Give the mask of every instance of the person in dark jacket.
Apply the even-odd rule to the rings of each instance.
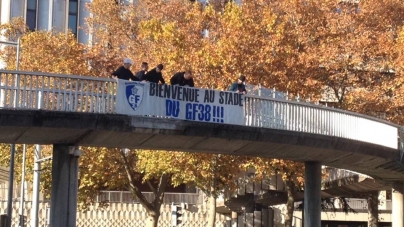
[[[141,66],[141,70],[134,75],[139,78],[141,81],[145,81],[146,80],[146,76],[145,76],[148,70],[148,63],[146,62],[142,62]]]
[[[244,82],[245,82],[246,78],[246,77],[242,75],[242,76],[239,77],[237,82],[234,82],[230,87],[229,91],[231,91],[245,94],[247,93]]]
[[[194,83],[192,75],[192,72],[189,70],[184,71],[186,72],[178,72],[175,74],[173,76],[170,80],[171,85],[175,85],[184,86],[194,87]]]
[[[155,83],[159,83],[160,80],[161,84],[165,84],[165,81],[163,77],[162,76],[163,65],[161,64],[160,64],[155,68],[146,73],[145,78],[146,76],[146,81]]]
[[[129,58],[125,58],[123,64],[124,62],[124,64],[111,74],[112,78],[117,79],[128,80],[130,79],[134,81],[141,81],[135,76],[134,76],[130,69],[129,69],[133,63]]]

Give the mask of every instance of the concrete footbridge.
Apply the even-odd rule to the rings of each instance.
[[[66,214],[76,208],[69,206],[68,200],[75,196],[74,184],[66,180],[76,175],[77,158],[72,151],[77,146],[86,146],[155,149],[254,156],[287,159],[306,163],[306,180],[305,199],[313,202],[305,203],[305,226],[320,227],[321,165],[351,170],[368,175],[384,184],[396,185],[397,191],[402,191],[400,186],[404,179],[403,150],[403,127],[384,120],[355,113],[308,103],[266,97],[242,95],[225,91],[212,90],[127,81],[119,81],[102,78],[0,70],[0,143],[36,144],[54,144],[52,202],[60,205],[51,209],[51,226],[60,226],[60,218],[72,223],[74,216]],[[71,188],[65,188],[65,184],[70,184]],[[399,206],[403,207],[402,195],[401,200]]]

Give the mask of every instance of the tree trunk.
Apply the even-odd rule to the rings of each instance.
[[[208,223],[207,227],[215,227],[216,217],[216,199],[215,197],[211,195],[208,199]]]
[[[368,194],[367,202],[368,204],[368,227],[378,227],[378,192],[373,192]]]
[[[294,194],[295,186],[293,181],[289,179],[285,181],[286,190],[287,194],[287,200],[286,207],[287,211],[285,215],[285,227],[292,227],[293,222],[294,204],[295,200],[294,199]]]
[[[136,197],[146,210],[148,215],[146,222],[146,227],[157,227],[160,214],[160,209],[163,202],[165,190],[167,185],[170,178],[168,174],[162,174],[160,177],[159,182],[156,188],[151,184],[149,180],[146,181],[149,187],[154,195],[154,200],[150,203],[141,192],[137,185],[135,181],[135,173],[126,156],[123,148],[120,153],[121,153],[122,160],[126,171],[129,184],[129,188],[131,192],[132,196]]]
[[[148,216],[146,222],[146,227],[156,227],[158,226],[158,222],[160,213],[159,211],[153,211],[155,212],[148,213]]]

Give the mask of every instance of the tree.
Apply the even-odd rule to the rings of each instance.
[[[20,70],[31,71],[54,73],[60,73],[82,75],[91,75],[86,63],[84,56],[84,48],[81,44],[77,43],[76,39],[73,34],[58,33],[42,31],[28,31],[23,18],[14,18],[9,24],[1,24],[0,28],[3,32],[2,35],[10,40],[15,41],[20,37]],[[42,181],[41,188],[44,193],[46,198],[49,198],[51,181],[50,172],[51,167],[50,162],[45,162],[42,166]],[[0,51],[0,58],[6,62],[7,69],[11,70],[15,70],[16,60],[16,49],[10,47]],[[27,146],[27,159],[26,163],[27,169],[26,181],[32,181],[32,175],[34,159],[33,155],[35,146]],[[16,180],[21,182],[22,145],[16,145]],[[10,158],[10,150],[9,145],[2,144],[0,150],[1,154],[0,165],[8,166]],[[51,146],[42,146],[42,156],[48,156],[52,154],[52,150]],[[9,85],[12,82],[8,81]],[[0,82],[5,83],[5,81]]]
[[[194,153],[179,153],[177,166],[180,166],[181,169],[178,174],[173,176],[174,180],[173,181],[174,184],[185,183],[196,186],[198,188],[203,191],[208,198],[209,219],[207,227],[215,227],[216,207],[216,200],[220,194],[222,194],[225,189],[231,193],[237,189],[237,180],[241,173],[241,172],[246,170],[249,158],[240,156],[214,154]]]
[[[292,227],[294,208],[295,198],[298,191],[302,191],[304,186],[304,163],[297,162],[285,160],[276,159],[260,158],[254,158],[250,164],[255,170],[255,175],[257,180],[261,180],[271,175],[277,174],[281,176],[284,183],[287,195],[285,221],[285,227]]]
[[[109,201],[95,201],[96,197],[102,190],[117,190],[130,191],[133,198],[136,198],[145,209],[148,215],[146,226],[153,227],[157,226],[160,214],[160,209],[163,202],[165,190],[167,186],[173,179],[173,175],[178,173],[179,169],[175,164],[178,152],[121,149],[115,148],[101,148],[79,147],[84,152],[80,159],[80,166],[79,177],[80,181],[79,188],[79,195],[78,199],[81,209],[88,209],[90,205],[97,202],[101,202],[101,208]],[[147,186],[153,194],[153,198],[146,198],[142,192],[142,186]]]
[[[127,190],[131,191],[133,197],[138,199],[140,203],[144,206],[148,214],[147,226],[157,226],[158,221],[166,187],[169,183],[176,186],[183,184],[194,185],[203,191],[209,198],[209,222],[208,226],[215,226],[216,206],[216,200],[218,195],[222,193],[225,188],[233,192],[237,187],[236,180],[240,173],[245,167],[246,157],[178,152],[170,151],[133,150],[121,149],[93,148],[86,148],[82,147],[83,155],[80,161],[80,178],[79,199],[83,208],[90,204],[95,202],[94,197],[102,190]],[[139,187],[141,182],[147,184],[154,197],[152,201],[147,200],[142,193]]]
[[[21,41],[20,48],[20,70],[39,72],[58,73],[80,75],[91,75],[84,53],[85,49],[83,45],[78,43],[74,34],[70,33],[66,34],[49,31],[29,31],[21,27],[19,20],[15,19],[9,24],[2,25],[3,28],[7,28],[5,32],[7,34],[14,34],[12,35],[5,35],[11,38],[16,36],[18,32]],[[1,59],[5,60],[8,69],[15,69],[16,62],[16,48],[7,48],[6,50],[0,53]]]

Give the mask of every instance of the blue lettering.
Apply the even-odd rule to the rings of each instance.
[[[193,104],[193,109],[192,113],[193,111],[192,116],[192,120],[195,120],[196,118],[197,108],[199,104]]]
[[[211,109],[212,109],[210,105],[206,105],[205,108],[205,121],[210,121],[211,119]]]
[[[179,101],[177,101],[166,99],[166,116],[170,116],[177,117],[179,116],[180,106],[180,105]]]
[[[171,116],[172,112],[172,101],[168,99],[166,99],[166,116]]]
[[[203,104],[187,103],[185,107],[186,109],[185,118],[188,120],[190,120],[205,121],[210,122],[212,119],[212,114],[211,112],[213,107],[212,106],[207,104]]]
[[[187,103],[186,106],[186,119],[189,120],[193,120],[192,117],[192,105],[191,103]]]
[[[198,116],[198,120],[201,121],[205,120],[204,119],[204,109],[205,109],[203,104],[199,104],[198,107],[199,111],[197,112],[199,112]]]

